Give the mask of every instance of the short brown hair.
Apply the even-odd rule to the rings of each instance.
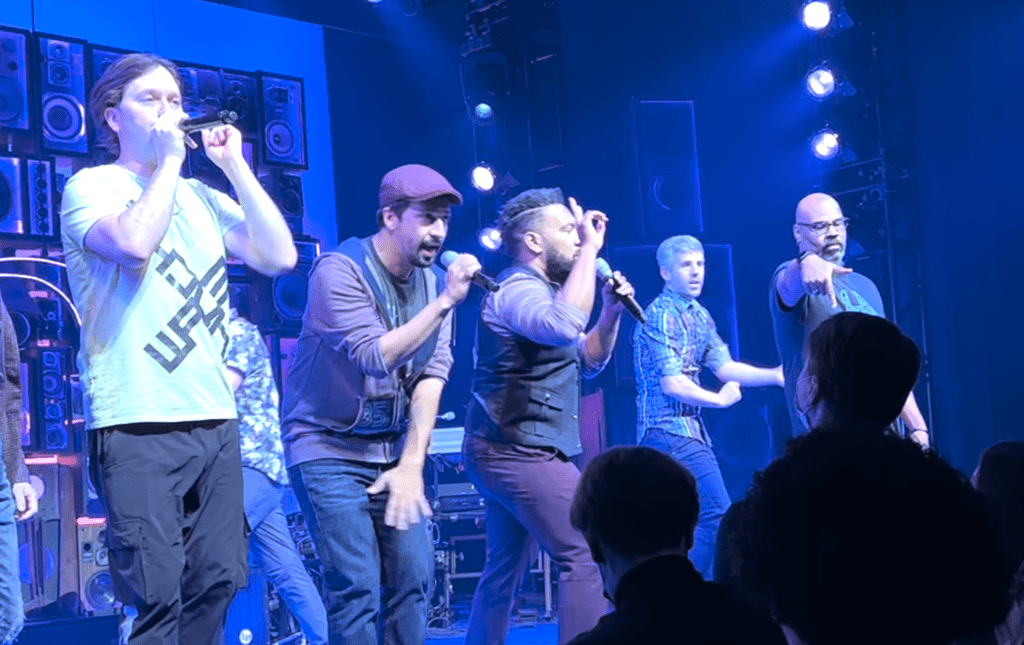
[[[95,83],[90,93],[89,102],[90,113],[94,121],[97,137],[97,146],[116,158],[121,153],[117,135],[108,125],[105,118],[105,109],[119,106],[122,99],[125,87],[136,79],[157,67],[165,67],[174,79],[181,93],[182,83],[176,64],[167,59],[150,53],[134,53],[125,55],[113,63]]]
[[[570,524],[583,534],[592,550],[601,543],[621,556],[646,556],[668,549],[678,549],[693,533],[699,517],[699,497],[695,480],[687,470],[667,455],[650,447],[638,446],[618,446],[597,455],[581,474],[570,510]]]

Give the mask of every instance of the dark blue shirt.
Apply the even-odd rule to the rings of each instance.
[[[833,276],[833,284],[838,306],[832,307],[828,295],[803,295],[792,308],[785,308],[779,298],[777,282],[783,270],[794,260],[790,260],[779,267],[773,276],[770,288],[770,309],[772,316],[776,345],[783,368],[785,379],[785,392],[794,436],[805,433],[809,430],[795,408],[796,381],[803,369],[806,358],[806,344],[811,334],[825,320],[838,313],[846,311],[859,312],[880,317],[884,316],[884,307],[879,291],[873,282],[864,275],[853,273]]]

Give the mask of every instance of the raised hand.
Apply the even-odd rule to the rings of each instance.
[[[592,210],[584,211],[575,198],[569,197],[569,205],[577,224],[577,228],[582,245],[592,245],[596,250],[600,250],[604,245],[608,219],[607,215],[600,211]]]
[[[222,170],[227,171],[231,164],[246,163],[242,151],[242,135],[234,126],[227,125],[201,131],[202,138],[207,157]]]

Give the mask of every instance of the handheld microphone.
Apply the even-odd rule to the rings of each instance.
[[[179,123],[178,127],[187,134],[191,133],[195,131],[233,124],[238,118],[237,112],[230,110],[222,110],[218,112],[191,118],[186,118]]]
[[[646,318],[642,308],[633,296],[621,296],[616,293],[616,297],[622,301],[629,312],[635,318],[642,324],[646,324]],[[603,282],[613,278],[613,272],[610,266],[606,260],[599,257],[596,261],[596,272],[597,278]]]
[[[489,292],[495,292],[499,290],[500,285],[492,279],[478,270],[471,278],[473,283]],[[447,250],[442,253],[439,259],[440,264],[447,269],[458,257],[458,253],[451,250]]]

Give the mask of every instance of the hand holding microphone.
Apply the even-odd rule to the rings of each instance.
[[[475,268],[470,276],[470,280],[475,284],[485,290],[491,292],[496,292],[501,286],[488,276],[482,273],[480,263],[474,256],[467,254],[460,254],[451,250],[447,250],[441,254],[439,261],[441,265],[450,271],[455,262],[463,257],[470,258],[475,262]]]
[[[642,308],[634,297],[632,288],[622,275],[614,273],[606,260],[599,257],[596,261],[596,277],[604,283],[611,279],[613,283],[613,292],[630,314],[642,324],[646,324],[646,318]]]

